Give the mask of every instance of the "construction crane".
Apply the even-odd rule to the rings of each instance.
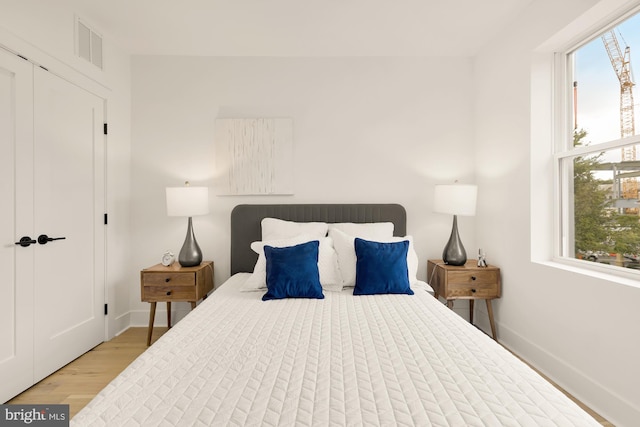
[[[614,31],[612,30],[602,34],[602,39],[615,73],[619,80],[620,86],[620,122],[621,138],[623,138],[635,135],[634,101],[633,96],[633,85],[630,60],[630,47],[626,46],[623,53],[621,49]],[[623,199],[638,199],[638,182],[636,178],[623,178],[621,181],[621,191]],[[636,145],[622,148],[622,162],[636,160]],[[630,213],[630,208],[626,211]]]

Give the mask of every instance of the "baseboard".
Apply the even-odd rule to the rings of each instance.
[[[486,310],[486,303],[482,300],[477,300],[474,305],[474,325],[486,334],[492,337],[491,327],[487,311]],[[498,341],[500,341],[500,335],[499,331],[497,327],[498,323],[495,321],[495,315],[494,317],[494,322],[496,326],[496,333]]]
[[[635,425],[640,418],[640,409],[624,398],[588,377],[582,372],[505,326],[496,322],[498,341],[505,347],[525,361],[563,389],[613,424],[620,427]],[[476,311],[476,315],[483,324],[489,325],[488,314]]]
[[[131,325],[131,317],[130,312],[128,312],[116,317],[114,320],[114,324],[115,336],[119,335],[128,329]]]
[[[148,327],[149,323],[149,310],[134,310],[136,311],[129,311],[130,319],[129,327]],[[167,319],[166,304],[162,303],[157,305],[156,313],[155,314],[154,327],[167,327]],[[172,305],[171,316],[171,320],[172,326],[187,315],[191,311],[190,308],[184,308],[180,307],[176,308]]]

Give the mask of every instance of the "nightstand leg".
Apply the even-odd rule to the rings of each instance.
[[[155,316],[156,308],[156,302],[151,302],[150,313],[148,331],[147,342],[147,346],[150,346],[153,328]]]
[[[493,313],[491,301],[490,299],[487,299],[486,302],[490,323],[493,339],[497,341],[496,334],[496,330],[494,322],[494,318]]]
[[[192,310],[195,309],[196,305],[196,301],[191,301],[191,308]]]
[[[167,322],[168,328],[171,328],[171,302],[169,301],[167,301]]]
[[[470,319],[470,323],[473,324],[474,310],[474,301],[475,300],[471,299],[469,301],[469,307],[470,313],[469,315]]]
[[[446,301],[447,306],[449,309],[453,309],[453,300],[447,300],[447,303]]]

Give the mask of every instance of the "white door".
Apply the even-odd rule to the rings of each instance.
[[[17,190],[17,181],[29,183],[32,175],[33,139],[33,69],[30,63],[0,49],[0,404],[34,383],[33,369],[33,301],[34,297],[33,276],[33,266],[34,246],[24,247],[17,246],[13,243],[25,233],[31,233],[33,222],[33,211],[32,192],[20,194]],[[20,165],[16,165],[16,159],[29,159]]]
[[[28,338],[31,348],[31,356],[26,343],[20,355],[14,350],[17,365],[29,367],[23,372],[14,369],[0,357],[0,401],[4,401],[61,367],[104,340],[104,262],[105,258],[104,215],[104,103],[102,99],[38,67],[32,67],[31,123],[32,135],[31,142],[13,138],[13,153],[0,161],[15,165],[16,177],[11,186],[2,187],[3,200],[15,201],[14,206],[9,202],[3,217],[13,211],[15,226],[6,228],[4,219],[0,226],[13,243],[25,235],[38,242],[27,246],[5,244],[7,251],[12,251],[16,266],[12,273],[0,272],[4,286],[14,290],[15,301],[0,298],[2,306],[15,316],[16,321],[2,328],[3,335],[13,336],[19,343]],[[4,377],[21,384],[10,391],[5,390]],[[12,113],[0,120],[17,121],[18,114]],[[15,100],[21,99],[23,95],[14,90]],[[45,241],[43,234],[55,240]],[[24,387],[27,377],[31,382]]]
[[[37,67],[34,73],[34,204],[34,236],[46,235],[56,240],[35,247],[35,292],[34,299],[35,315],[34,374],[37,381],[102,342],[104,337],[104,211],[104,101],[94,95]]]

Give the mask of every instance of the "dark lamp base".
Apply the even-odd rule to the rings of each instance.
[[[179,254],[178,260],[181,266],[186,267],[191,267],[200,265],[202,261],[202,252],[195,238],[192,225],[192,218],[188,217],[188,228],[185,240]]]
[[[461,266],[465,264],[467,260],[467,255],[458,233],[457,222],[457,216],[454,214],[453,221],[453,226],[449,240],[443,251],[442,258],[446,265]]]

